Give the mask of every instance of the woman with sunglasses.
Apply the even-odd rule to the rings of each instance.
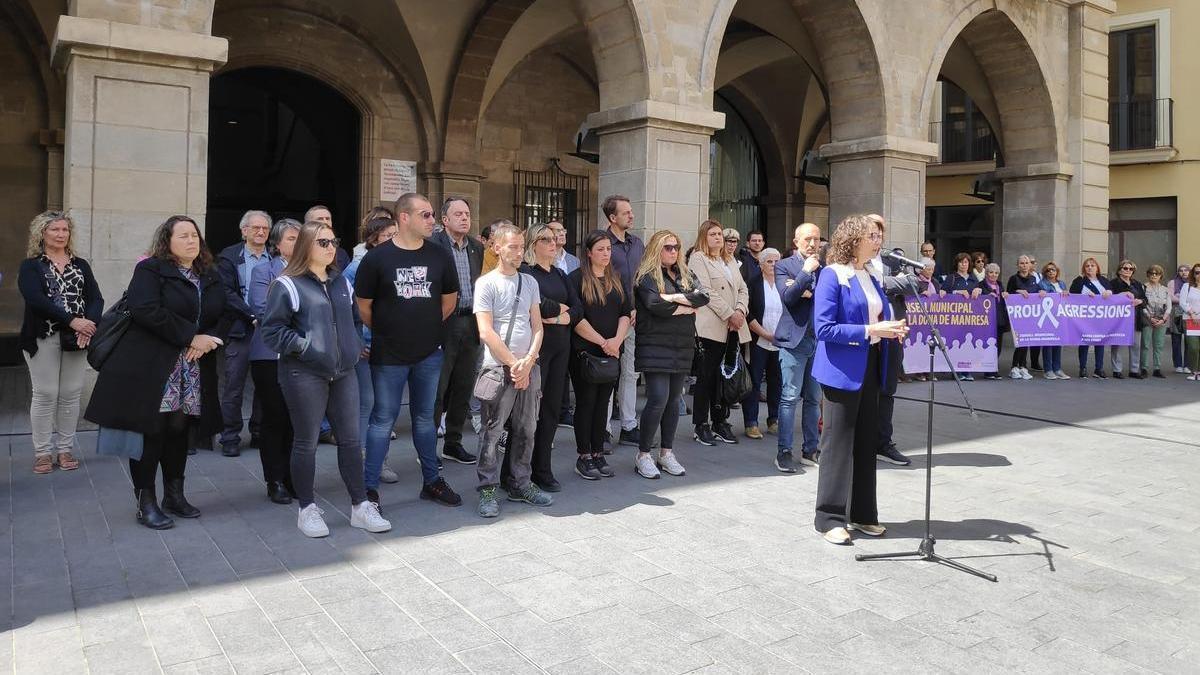
[[[1167,287],[1161,283],[1164,271],[1160,265],[1151,264],[1146,273],[1145,300],[1141,313],[1144,323],[1142,331],[1141,352],[1142,378],[1145,379],[1152,363],[1153,367],[1152,376],[1158,378],[1166,378],[1162,371],[1162,353],[1168,325],[1171,319],[1171,299]]]
[[[971,254],[972,267],[971,274],[976,283],[981,282],[986,278],[986,267],[989,261],[987,255],[980,250]]]
[[[367,499],[363,473],[363,448],[358,436],[359,396],[354,370],[363,347],[350,286],[334,265],[338,243],[331,228],[316,221],[304,224],[287,265],[270,288],[262,324],[263,342],[280,354],[279,381],[290,412],[295,437],[291,460],[291,475],[299,503],[298,527],[307,537],[323,537],[330,534],[314,497],[315,455],[322,417],[327,417],[336,436],[339,470],[351,500],[350,525],[371,532],[388,532],[392,525],[382,517],[376,504]]]
[[[1087,257],[1081,265],[1081,274],[1072,281],[1069,291],[1073,294],[1098,295],[1104,297],[1112,296],[1110,281],[1100,273],[1100,267],[1095,257]],[[1105,348],[1101,345],[1095,345],[1091,347],[1094,353],[1094,377],[1098,379],[1107,379],[1104,369],[1104,362]],[[1087,373],[1087,356],[1089,347],[1081,344],[1078,348],[1078,355],[1080,371],[1080,378],[1085,379],[1089,377]]]
[[[670,230],[659,230],[646,243],[646,250],[635,275],[637,314],[635,365],[645,378],[647,400],[640,419],[641,434],[635,467],[640,476],[651,479],[659,478],[660,470],[674,476],[682,476],[686,472],[673,453],[674,439],[680,413],[679,402],[694,358],[696,311],[709,302],[708,296],[682,259],[680,239]],[[658,460],[652,458],[651,451],[656,429],[660,432]]]
[[[1129,346],[1113,346],[1110,352],[1114,379],[1124,379],[1124,364],[1121,351],[1127,354],[1130,367],[1128,376],[1132,379],[1144,379],[1140,361],[1142,331],[1145,321],[1142,311],[1146,300],[1145,288],[1141,282],[1134,278],[1136,271],[1136,264],[1131,260],[1126,259],[1119,262],[1117,278],[1111,282],[1111,288],[1114,294],[1123,294],[1132,299],[1135,313],[1134,338],[1133,344]]]
[[[1053,380],[1057,379],[1066,380],[1071,379],[1061,368],[1062,346],[1041,347],[1045,379]],[[1064,296],[1068,295],[1066,284],[1060,279],[1060,271],[1056,263],[1050,261],[1042,269],[1042,278],[1038,284],[1040,291]]]
[[[1182,374],[1190,374],[1191,370],[1186,366],[1184,337],[1186,332],[1182,328],[1183,313],[1180,303],[1180,294],[1188,283],[1189,265],[1179,265],[1175,276],[1167,285],[1170,295],[1172,307],[1172,319],[1168,329],[1171,335],[1172,351],[1172,360],[1175,372]]]

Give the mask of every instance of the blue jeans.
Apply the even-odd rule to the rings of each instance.
[[[812,376],[811,369],[816,343],[814,336],[807,336],[796,348],[779,350],[779,356],[782,384],[779,409],[778,453],[789,452],[793,449],[796,404],[798,399],[802,399],[802,419],[803,453],[817,450],[819,438],[818,432],[819,406],[822,394],[820,386]]]
[[[1042,350],[1042,360],[1043,370],[1048,373],[1060,371],[1062,367],[1062,347],[1044,347]]]
[[[399,414],[406,384],[408,388],[413,442],[421,463],[423,482],[427,485],[437,482],[440,477],[437,464],[436,443],[437,424],[434,418],[434,407],[444,353],[440,348],[420,362],[407,365],[372,365],[371,370],[375,401],[368,424],[364,478],[367,489],[378,489],[381,468],[389,450],[391,431]]]
[[[357,380],[360,399],[359,412],[359,437],[364,444],[364,451],[367,437],[367,431],[371,412],[374,406],[375,398],[371,368],[368,359],[360,359],[355,367],[355,375]]]
[[[1097,346],[1078,346],[1079,365],[1081,373],[1085,373],[1087,369],[1088,351],[1091,348],[1094,352],[1094,372],[1098,374],[1103,371],[1104,366],[1105,346],[1095,345]]]

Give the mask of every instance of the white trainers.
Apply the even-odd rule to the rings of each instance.
[[[385,464],[382,467],[380,473],[380,480],[385,483],[394,484],[399,482],[398,474]]]
[[[376,505],[367,499],[359,504],[352,507],[350,523],[352,527],[359,528],[374,533],[388,532],[392,527],[391,523],[382,517]]]
[[[1010,379],[1019,380],[1024,378],[1021,373],[1021,369],[1018,367],[1013,367],[1010,372]]]
[[[1072,378],[1061,370],[1060,370],[1055,373],[1058,379],[1063,380],[1068,380]]]
[[[1059,379],[1057,373],[1053,371],[1045,371],[1044,378],[1048,380],[1055,380]]]
[[[822,537],[828,542],[837,545],[848,545],[851,541],[850,535],[846,528],[840,527],[836,527],[822,533]]]
[[[312,538],[319,538],[329,536],[329,531],[327,526],[323,519],[323,511],[314,503],[299,510],[297,525],[299,530],[306,536]]]
[[[657,463],[660,469],[673,476],[681,476],[685,475],[685,469],[677,460],[673,452],[660,456]]]
[[[639,452],[635,461],[635,468],[638,474],[647,479],[656,479],[660,478],[660,473],[649,453],[641,453]]]
[[[1027,368],[1022,367],[1020,370],[1021,374],[1021,378],[1025,380],[1030,380],[1034,378],[1030,373]]]

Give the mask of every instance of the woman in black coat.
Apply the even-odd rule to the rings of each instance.
[[[691,369],[695,347],[695,309],[708,303],[709,297],[680,256],[680,239],[669,230],[659,230],[646,243],[646,251],[635,275],[636,321],[635,340],[635,369],[645,377],[647,401],[640,419],[641,436],[635,465],[639,474],[647,478],[659,478],[659,469],[677,477],[686,472],[672,452],[679,415],[679,402],[686,378]],[[651,459],[651,447],[656,429],[660,429],[660,449],[657,461]]]
[[[1141,332],[1145,326],[1143,307],[1147,299],[1145,286],[1134,277],[1137,267],[1132,260],[1126,259],[1119,262],[1117,277],[1111,280],[1110,285],[1113,294],[1124,294],[1133,299],[1135,320],[1133,345],[1127,347],[1111,346],[1110,353],[1114,379],[1124,379],[1124,364],[1121,353],[1122,348],[1128,353],[1129,365],[1129,377],[1135,379],[1143,379],[1149,375],[1144,369],[1145,364],[1140,364],[1140,357],[1142,337]]]
[[[1111,285],[1108,279],[1100,274],[1100,267],[1095,257],[1087,257],[1081,265],[1081,275],[1075,278],[1070,285],[1069,292],[1073,294],[1098,295],[1104,297],[1108,297],[1112,295]],[[1094,377],[1098,379],[1107,379],[1104,369],[1105,346],[1101,345],[1094,345]],[[1089,347],[1085,345],[1079,345],[1078,351],[1080,378],[1085,379],[1089,377],[1087,373],[1087,355]]]
[[[1032,259],[1025,254],[1018,257],[1018,272],[1010,277],[1007,283],[1005,291],[1006,294],[1018,294],[1025,297],[1039,294],[1041,290],[1034,274],[1034,267]],[[1032,375],[1028,371],[1029,355],[1029,347],[1015,346],[1009,378],[1028,380],[1032,379]]]
[[[168,529],[174,522],[162,509],[184,518],[197,518],[201,512],[186,501],[183,491],[186,458],[196,439],[211,439],[222,427],[214,350],[221,345],[229,327],[225,298],[209,252],[197,225],[188,216],[171,216],[154,234],[150,256],[137,265],[127,291],[127,305],[132,319],[128,329],[102,367],[85,417],[102,427],[98,450],[104,454],[115,439],[129,440],[129,432],[141,435],[140,447],[129,448],[130,472],[138,505],[137,521],[153,529]],[[155,478],[161,465],[165,490],[160,510],[155,491]]]
[[[983,295],[990,295],[996,300],[996,320],[997,324],[996,333],[997,366],[1000,362],[1000,356],[1003,346],[1003,336],[1009,329],[1009,322],[1005,302],[1006,291],[1004,286],[999,283],[1000,268],[997,263],[988,263],[985,267],[985,274],[984,279],[980,281],[972,293],[972,298],[977,298]],[[997,371],[984,374],[985,379],[994,380],[1001,379]]]

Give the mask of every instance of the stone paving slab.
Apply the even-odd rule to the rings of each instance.
[[[188,492],[205,515],[160,533],[136,525],[126,466],[93,453],[94,432],[80,434],[82,469],[35,477],[18,401],[0,403],[9,434],[0,437],[0,584],[0,673],[540,672],[544,673],[1051,672],[1191,673],[1200,670],[1200,500],[1196,483],[1200,445],[1189,423],[1200,411],[1193,384],[1174,377],[1167,382],[977,382],[966,389],[982,412],[976,420],[955,407],[937,406],[933,525],[939,552],[1000,576],[996,584],[925,562],[853,562],[853,553],[915,549],[924,529],[924,387],[904,384],[897,410],[897,438],[913,467],[879,466],[880,508],[889,536],[838,549],[823,542],[810,527],[818,469],[787,477],[773,470],[774,437],[715,448],[677,442],[688,476],[647,482],[632,473],[632,448],[617,448],[617,478],[587,484],[571,474],[570,431],[560,428],[555,466],[566,489],[547,510],[503,502],[501,519],[483,522],[472,511],[474,468],[448,463],[445,475],[468,500],[462,509],[444,508],[417,499],[419,472],[410,443],[395,441],[390,461],[402,483],[382,487],[383,507],[396,528],[380,536],[352,530],[332,448],[319,451],[317,490],[333,535],[323,540],[305,540],[295,528],[295,510],[266,501],[255,449],[234,460],[203,450],[189,463]],[[954,383],[939,383],[938,400],[955,405]]]

